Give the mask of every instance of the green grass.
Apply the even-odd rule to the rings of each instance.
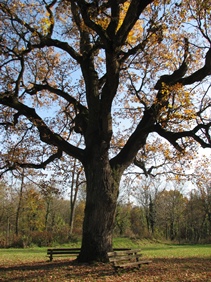
[[[198,257],[211,258],[211,244],[204,244],[188,245],[186,244],[182,245],[169,243],[160,243],[148,240],[131,240],[128,238],[114,238],[114,246],[117,248],[125,248],[129,247],[134,248],[141,248],[144,257],[155,258],[177,258],[194,257]]]
[[[144,240],[141,241],[131,240],[128,238],[114,238],[114,247],[119,248],[128,248],[126,247],[135,248],[142,248],[143,257],[152,258],[185,258],[192,257],[211,258],[211,245],[183,245],[163,243],[157,243],[152,241]],[[0,249],[0,265],[4,264],[7,262],[12,262],[16,263],[20,262],[22,263],[32,261],[44,261],[48,260],[46,252],[47,251],[47,247],[38,248],[40,247],[34,247],[36,248],[16,249],[12,248],[8,249]],[[81,247],[79,246],[65,245],[64,247]]]
[[[143,256],[144,256],[152,258],[181,258],[196,257],[211,258],[211,245],[175,245],[157,244],[153,245],[142,247],[143,252],[142,250]]]
[[[120,238],[114,238],[113,241],[113,246],[116,248],[136,248],[140,247],[138,242],[134,240],[132,240],[129,238],[124,238],[118,237]]]
[[[0,249],[0,265],[5,264],[9,262],[19,263],[23,263],[31,261],[42,261],[47,259],[46,254],[46,252],[47,248],[35,248],[17,249],[11,248],[9,249]]]

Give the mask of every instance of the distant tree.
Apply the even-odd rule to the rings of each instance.
[[[207,182],[209,183],[206,183],[204,189],[201,190],[201,195],[203,203],[203,206],[206,213],[206,219],[207,223],[206,234],[205,232],[206,237],[211,238],[211,182]]]
[[[186,215],[187,235],[187,239],[191,241],[207,240],[208,242],[211,232],[211,185],[210,178],[211,180],[210,159],[210,154],[206,150],[206,154],[201,154],[201,158],[196,160],[194,163],[194,169],[191,178],[189,179],[192,183],[192,188],[189,195],[189,200],[187,206]]]
[[[210,160],[210,156],[209,154],[206,156],[204,156],[200,163],[199,161],[195,167],[195,183],[202,202],[203,209],[205,213],[206,216],[205,221],[205,237],[207,237],[211,236],[211,168],[210,170],[211,164]]]
[[[70,236],[73,232],[75,217],[75,212],[79,195],[79,189],[83,187],[81,186],[86,184],[85,180],[84,171],[82,166],[80,162],[76,159],[71,158],[70,163],[66,158],[66,161],[61,163],[60,168],[61,170],[62,168],[62,180],[60,181],[60,185],[64,184],[66,191],[66,192],[69,196],[70,201],[69,208],[70,206],[69,218]],[[56,173],[58,173],[58,178],[61,178],[60,174],[60,170]]]
[[[23,208],[22,205],[23,198],[24,182],[24,177],[25,177],[24,173],[24,169],[23,169],[20,176],[20,186],[17,204],[16,214],[15,227],[15,233],[17,237],[19,234],[19,225],[21,210]]]
[[[123,236],[127,234],[127,236],[130,231],[131,233],[131,225],[130,216],[131,208],[131,204],[127,204],[119,202],[117,206],[115,221],[115,224],[114,231],[117,236]]]
[[[204,211],[201,198],[197,190],[191,190],[190,194],[189,195],[189,200],[187,204],[185,212],[186,226],[186,239],[190,242],[194,243],[198,243],[202,237],[206,215],[205,211]]]
[[[178,151],[174,154],[175,162],[179,154],[184,154],[185,150],[198,144],[204,147],[211,147],[209,109],[210,111],[209,77],[211,73],[211,10],[209,1],[183,1],[179,3],[173,0],[168,1],[146,0],[93,1],[79,0],[58,0],[24,1],[10,0],[0,2],[1,55],[0,68],[1,140],[11,140],[15,143],[14,150],[18,149],[20,145],[29,152],[28,159],[23,162],[8,155],[7,146],[2,148],[1,167],[3,171],[20,167],[46,168],[49,163],[65,154],[78,160],[82,163],[86,176],[87,192],[81,252],[78,259],[82,262],[99,261],[108,261],[107,252],[112,249],[112,235],[120,181],[124,171],[134,162],[143,170],[149,173],[144,164],[147,158],[144,148],[159,136],[161,140],[170,144]],[[78,148],[76,142],[80,137],[72,138],[76,135],[83,137],[83,144]],[[158,147],[154,141],[153,153],[161,148],[165,150],[165,146]]]
[[[168,191],[163,191],[157,194],[156,199],[155,197],[156,211],[156,225],[165,237],[167,239],[173,240],[178,239],[180,240],[180,234],[182,227],[182,223],[184,218],[185,204],[186,202],[184,197],[181,193],[180,191],[175,190],[172,190]]]
[[[27,188],[24,194],[24,204],[23,202],[24,209],[22,213],[22,221],[21,228],[23,233],[25,230],[25,234],[28,235],[30,231],[43,231],[45,228],[44,224],[45,222],[44,217],[45,213],[44,212],[45,210],[44,201],[40,194],[34,187]]]
[[[76,205],[75,214],[74,226],[73,230],[73,234],[77,236],[81,237],[83,228],[84,212],[85,205],[85,201],[81,200],[79,200]]]
[[[53,179],[53,181],[40,181],[42,182],[38,184],[39,186],[40,193],[45,203],[45,223],[44,221],[45,230],[48,231],[49,229],[52,230],[52,221],[50,224],[49,220],[50,222],[49,218],[52,212],[53,208],[53,203],[55,199],[55,198],[59,198],[60,194],[59,189],[54,186],[56,186]]]
[[[131,230],[135,237],[142,238],[145,236],[147,236],[150,234],[147,234],[146,229],[146,224],[145,215],[143,209],[137,206],[135,206],[131,208],[130,215]]]
[[[0,221],[1,223],[5,213],[5,207],[6,191],[6,187],[4,183],[2,182],[4,181],[0,181]]]
[[[166,178],[162,180],[158,178],[142,176],[141,178],[139,177],[136,182],[137,187],[133,195],[135,199],[138,204],[143,210],[145,218],[147,229],[149,235],[153,235],[155,230],[156,218],[156,208],[155,199],[158,193],[164,190],[165,190],[166,186],[165,181],[166,183]]]
[[[208,183],[203,186],[202,186],[192,190],[190,193],[188,202],[185,213],[186,223],[186,238],[188,241],[195,242],[199,242],[202,240],[207,241],[205,240],[209,241],[210,236],[211,232],[211,191],[209,183]]]
[[[5,246],[6,244],[6,240],[4,239],[3,241],[4,236],[6,233],[7,215],[8,217],[7,211],[8,213],[7,206],[7,193],[6,189],[7,189],[6,185],[1,179],[0,184],[0,243],[1,247]]]

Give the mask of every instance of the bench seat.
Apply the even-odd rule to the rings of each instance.
[[[49,256],[49,260],[51,261],[53,260],[53,256],[60,256],[67,255],[77,257],[80,251],[80,248],[49,248],[51,249],[47,249],[47,255]]]
[[[118,251],[108,252],[109,261],[110,261],[115,269],[116,270],[120,269],[121,268],[126,268],[130,267],[132,268],[141,266],[141,264],[148,264],[152,261],[148,260],[142,260],[142,254],[140,253],[141,251],[140,249],[136,249],[132,250],[132,249],[130,250],[122,251]]]

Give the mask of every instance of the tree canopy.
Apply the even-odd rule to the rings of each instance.
[[[65,154],[79,160],[84,166],[87,183],[87,202],[85,210],[84,235],[87,239],[82,244],[81,260],[86,261],[105,258],[105,253],[111,246],[111,236],[120,179],[124,170],[134,163],[148,173],[145,166],[146,155],[158,150],[165,150],[169,143],[177,151],[176,155],[183,154],[197,144],[205,148],[211,148],[210,129],[210,84],[209,80],[211,73],[211,10],[210,1],[134,0],[103,1],[99,0],[60,0],[47,1],[9,0],[0,2],[1,58],[0,94],[2,139],[4,143],[1,155],[1,171],[18,167],[44,168],[51,162]],[[88,249],[93,251],[91,257],[87,253]],[[99,228],[97,221],[104,222]],[[83,141],[78,147],[81,136]],[[167,149],[166,157],[170,156]],[[160,141],[155,141],[158,136]]]

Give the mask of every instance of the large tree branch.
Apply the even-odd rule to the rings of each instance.
[[[62,156],[62,150],[58,149],[56,153],[53,154],[48,158],[44,161],[39,163],[40,164],[30,163],[24,163],[18,162],[16,161],[11,163],[11,161],[7,161],[5,166],[0,168],[0,170],[4,170],[3,171],[0,175],[0,177],[5,173],[9,171],[17,169],[17,167],[26,168],[43,169],[45,169],[47,165],[51,163],[56,159],[60,159]]]
[[[38,48],[42,48],[46,46],[51,47],[56,47],[66,52],[67,53],[74,59],[79,63],[80,63],[81,59],[82,58],[80,54],[73,49],[75,48],[73,48],[66,42],[55,39],[53,39],[47,36],[41,36],[40,39],[40,43],[34,44],[28,43],[28,47],[30,50]]]
[[[142,170],[144,175],[145,175],[145,177],[153,176],[154,177],[160,173],[153,173],[151,172],[154,170],[161,170],[159,169],[169,164],[171,163],[165,160],[161,163],[160,164],[155,166],[153,165],[148,168],[146,166],[145,162],[143,160],[135,158],[134,163],[134,165],[138,167]],[[161,173],[162,175],[163,173],[163,172]],[[166,171],[165,172],[166,174]]]
[[[184,56],[183,61],[180,67],[171,74],[169,75],[164,75],[160,77],[155,86],[156,91],[157,90],[161,90],[161,89],[163,86],[163,84],[171,86],[174,85],[179,82],[183,78],[186,73],[188,69],[188,63],[187,63],[189,56],[189,43],[187,39],[185,37],[184,42]]]
[[[24,28],[30,32],[34,37],[36,34],[38,41],[39,39],[39,43],[34,43],[32,44],[28,39],[27,40],[23,34],[20,34],[16,31],[19,36],[25,41],[27,45],[27,49],[22,51],[22,55],[29,52],[33,49],[40,48],[42,48],[46,46],[51,47],[56,47],[66,52],[74,59],[78,62],[80,62],[81,56],[78,52],[77,52],[66,42],[60,41],[62,40],[52,39],[51,37],[53,30],[54,26],[54,22],[53,15],[51,9],[52,5],[56,4],[56,0],[53,0],[50,4],[46,5],[46,10],[48,11],[49,15],[50,26],[48,34],[46,35],[41,34],[37,29],[33,27],[25,21],[23,20],[16,14],[11,10],[10,10],[6,4],[0,3],[0,6],[3,11],[10,17],[12,22],[16,22],[18,23]],[[24,34],[27,35],[26,31]]]
[[[155,132],[156,132],[161,136],[167,140],[168,140],[170,144],[171,144],[178,150],[182,152],[184,149],[179,145],[177,141],[185,137],[189,137],[192,138],[202,146],[200,147],[207,148],[211,148],[211,138],[209,132],[209,131],[211,128],[211,122],[210,122],[206,124],[199,124],[193,128],[194,129],[188,131],[174,132],[170,132],[161,127],[161,125],[157,124],[154,126]],[[204,136],[200,137],[200,136],[196,134],[199,132],[201,131]],[[206,138],[207,139],[206,141],[202,138]]]
[[[47,10],[49,14],[49,18],[50,26],[48,29],[48,35],[50,38],[53,32],[54,26],[54,18],[53,14],[51,10],[52,7],[56,4],[57,0],[53,0],[50,4],[47,4],[45,0],[44,1],[44,2],[46,5],[46,10]]]
[[[58,134],[53,132],[36,112],[34,109],[27,106],[18,101],[17,97],[12,96],[8,96],[8,97],[5,96],[0,98],[0,101],[3,105],[11,107],[19,112],[19,116],[22,115],[26,117],[38,130],[40,135],[40,140],[47,144],[55,146],[62,151],[63,151],[67,154],[72,156],[76,158],[82,162],[84,161],[84,154],[83,150],[74,146],[70,144]]]
[[[34,84],[34,86],[30,89],[25,91],[31,95],[37,94],[37,92],[44,90],[46,90],[59,96],[60,97],[64,98],[65,100],[74,106],[74,108],[80,112],[86,112],[88,111],[87,107],[84,106],[77,100],[73,97],[64,91],[53,87],[48,84]]]
[[[136,55],[140,53],[141,52],[145,51],[145,48],[152,34],[149,35],[149,36],[144,39],[143,40],[143,41],[138,44],[134,47],[130,49],[126,52],[121,52],[121,56],[120,63],[121,64],[128,58],[133,55]]]
[[[151,171],[154,170],[152,169],[156,167],[152,166],[148,169],[146,168],[145,163],[144,161],[140,160],[139,160],[136,158],[135,157],[134,164],[135,165],[141,169],[142,169],[143,172],[146,177],[148,177],[151,173]]]
[[[187,71],[187,60],[188,56],[185,56],[182,65],[170,75],[165,75],[161,76],[161,77],[156,84],[155,87],[156,90],[160,90],[162,86],[162,82],[163,83],[167,85],[174,85],[178,83],[182,85],[189,85],[199,81],[201,81],[206,77],[210,75],[211,75],[211,49],[210,47],[207,53],[206,52],[205,62],[204,66],[200,69],[192,74],[186,77],[184,77]]]
[[[74,119],[75,124],[74,128],[75,132],[80,133],[84,135],[87,127],[88,121],[88,115],[89,111],[88,111],[87,107],[83,106],[80,102],[70,95],[64,91],[61,90],[53,87],[48,84],[43,84],[45,85],[39,84],[34,84],[33,88],[27,91],[30,95],[33,95],[40,91],[45,90],[46,90],[59,96],[60,97],[64,98],[69,104],[73,105],[75,112],[76,117]]]
[[[209,132],[211,126],[211,122],[204,124],[199,124],[192,129],[193,130],[178,132],[170,132],[164,129],[158,124],[155,125],[155,117],[153,117],[154,107],[149,108],[151,109],[146,110],[143,117],[141,121],[122,149],[119,154],[110,161],[112,167],[116,167],[121,169],[125,169],[130,163],[134,161],[136,156],[138,152],[145,144],[148,136],[150,132],[156,132],[162,137],[169,141],[169,143],[173,145],[178,151],[183,152],[184,148],[177,142],[185,137],[189,137],[193,139],[197,142],[204,148],[211,148],[211,138]],[[197,135],[198,132],[201,132],[202,136]],[[203,139],[206,138],[206,141]]]
[[[95,9],[97,12],[98,6],[97,8],[97,3],[95,0],[93,3],[89,4],[83,0],[75,0],[77,1],[71,0],[71,5],[75,5],[75,3],[74,3],[75,1],[80,9],[80,10],[84,23],[90,28],[98,34],[106,45],[109,40],[109,38],[105,30],[99,25],[94,22],[91,18],[95,18],[96,14],[95,13]]]
[[[124,170],[125,169],[133,162],[138,152],[146,143],[147,138],[150,132],[154,131],[154,123],[155,121],[153,116],[153,112],[152,108],[145,110],[144,115],[142,119],[131,136],[130,137],[122,149],[110,162],[111,166],[114,167]]]
[[[110,1],[111,3],[111,20],[107,28],[107,32],[109,36],[109,38],[114,39],[116,32],[116,30],[118,26],[119,21],[120,9],[118,1]]]
[[[201,81],[206,77],[210,75],[211,75],[211,49],[210,47],[207,53],[206,52],[205,62],[204,66],[200,69],[189,76],[182,78],[179,81],[178,79],[178,83],[181,83],[183,85],[189,85],[199,81]]]
[[[136,22],[139,18],[140,15],[143,11],[149,4],[153,2],[153,0],[132,0],[130,5],[123,22],[121,26],[117,32],[116,37],[116,45],[121,47],[126,40],[130,31],[133,27]]]

